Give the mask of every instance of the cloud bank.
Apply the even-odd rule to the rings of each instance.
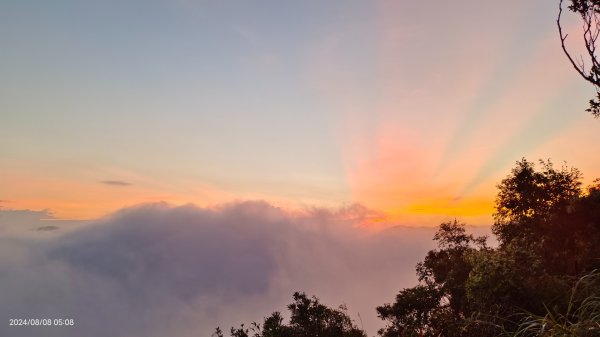
[[[381,324],[376,317],[375,307],[393,300],[396,291],[415,284],[414,266],[434,244],[431,239],[435,229],[399,227],[372,234],[355,226],[374,214],[357,205],[336,210],[314,209],[292,213],[262,202],[243,202],[208,209],[190,205],[175,207],[165,204],[149,204],[121,210],[99,221],[53,235],[40,234],[38,238],[7,236],[0,236],[0,331],[1,336],[183,336],[209,336],[218,325],[226,329],[230,326],[261,319],[276,310],[284,311],[293,291],[299,290],[318,296],[324,303],[334,306],[345,303],[351,316],[358,321],[359,312],[365,328],[371,336]],[[74,318],[74,327],[17,327],[7,325],[10,318]]]

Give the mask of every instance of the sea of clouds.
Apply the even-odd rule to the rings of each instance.
[[[350,316],[372,336],[383,324],[376,316],[376,306],[392,301],[399,290],[416,284],[415,266],[435,244],[432,240],[435,228],[392,227],[381,231],[370,231],[361,226],[374,213],[358,204],[334,210],[317,208],[290,212],[263,202],[239,202],[211,208],[203,208],[191,205],[147,204],[121,210],[96,221],[72,224],[39,219],[52,217],[46,212],[0,210],[0,336],[54,336],[58,337],[79,336],[97,337],[114,336],[177,337],[210,336],[217,325],[227,330],[233,325],[261,320],[275,310],[285,312],[294,291],[302,291],[320,298],[323,303],[331,306],[346,305]],[[75,326],[54,327],[9,326],[10,318],[73,318]]]

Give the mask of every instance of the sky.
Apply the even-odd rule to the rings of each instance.
[[[459,217],[478,225],[490,224],[496,185],[520,158],[548,158],[580,168],[588,182],[600,175],[600,159],[589,145],[598,142],[597,121],[583,111],[594,90],[576,75],[560,49],[555,24],[557,4],[547,1],[484,3],[477,1],[441,3],[398,1],[178,1],[3,1],[0,5],[0,113],[1,206],[10,209],[50,210],[59,219],[97,219],[124,206],[161,201],[177,204],[217,205],[235,200],[264,200],[288,208],[360,204],[383,213],[388,223],[434,226],[446,217]]]
[[[360,317],[371,336],[381,325],[373,308],[393,299],[398,290],[415,284],[414,266],[434,244],[431,239],[439,222],[460,219],[479,235],[489,232],[497,186],[519,159],[547,159],[579,168],[587,185],[600,175],[600,157],[594,145],[600,143],[599,121],[584,111],[595,90],[577,75],[561,50],[556,25],[558,2],[543,0],[494,2],[470,0],[452,2],[365,0],[244,1],[188,0],[63,1],[4,0],[0,2],[0,280],[0,316],[74,316],[78,323],[76,329],[15,329],[0,324],[0,336],[195,336],[245,321],[258,320],[290,302],[292,291],[303,290],[321,297],[329,305],[347,304],[352,318]],[[567,16],[564,22],[569,50],[580,51],[578,19]],[[133,312],[134,321],[123,318]]]

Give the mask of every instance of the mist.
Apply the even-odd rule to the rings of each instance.
[[[39,226],[26,211],[30,225],[20,224],[28,235],[19,235],[16,230],[0,232],[0,283],[4,286],[0,296],[0,315],[6,324],[0,325],[0,336],[209,336],[218,325],[227,330],[232,326],[261,320],[275,310],[284,312],[294,290],[318,296],[328,306],[346,305],[350,316],[372,336],[382,325],[375,312],[376,306],[392,301],[399,289],[412,286],[417,282],[414,267],[435,244],[432,240],[435,229],[398,226],[379,231],[366,230],[364,223],[374,213],[359,204],[336,209],[313,208],[293,212],[281,209],[264,202],[239,202],[211,208],[203,208],[191,205],[146,204],[120,210],[97,221],[49,231],[31,231]],[[73,318],[75,326],[52,327],[8,326],[10,318]]]

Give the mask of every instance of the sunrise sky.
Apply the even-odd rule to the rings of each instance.
[[[94,219],[126,206],[157,201],[208,206],[242,200],[263,200],[283,208],[334,207],[359,203],[381,215],[368,220],[374,223],[435,226],[442,219],[458,217],[475,225],[490,224],[497,184],[520,158],[550,158],[559,166],[565,161],[583,171],[586,183],[600,176],[600,156],[593,145],[600,143],[599,121],[583,110],[594,89],[577,76],[561,51],[555,24],[557,2],[544,0],[520,1],[229,1],[0,1],[0,207],[6,209],[50,210],[57,219]],[[574,46],[579,28],[566,21]]]
[[[374,308],[394,300],[399,290],[419,284],[414,267],[437,244],[432,239],[440,222],[457,219],[468,224],[468,234],[490,235],[496,186],[520,159],[551,159],[559,168],[564,162],[580,169],[587,185],[600,176],[600,121],[584,110],[595,89],[579,77],[561,50],[556,24],[558,1],[536,0],[481,1],[335,0],[98,0],[1,0],[0,5],[0,335],[14,337],[197,337],[262,319],[274,311],[284,311],[295,290],[317,296],[328,306],[346,305],[349,317],[372,337],[385,325]],[[72,327],[9,326],[13,318],[68,318],[76,322]],[[581,25],[569,12],[564,21],[568,47],[577,55]]]

